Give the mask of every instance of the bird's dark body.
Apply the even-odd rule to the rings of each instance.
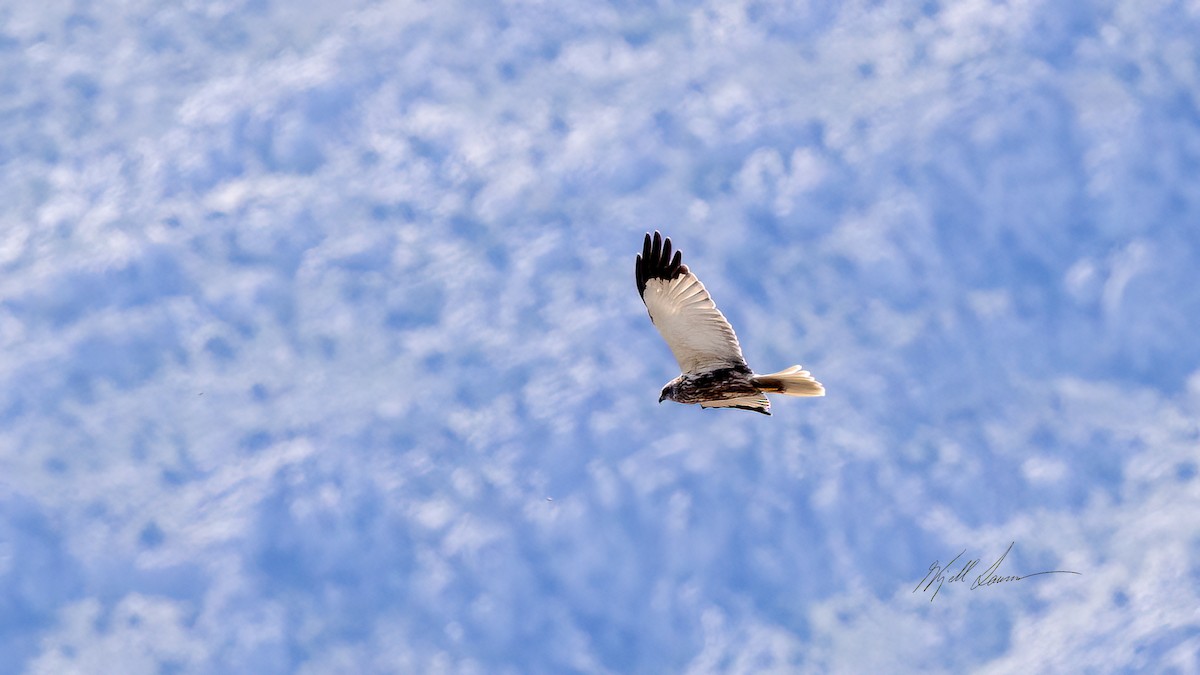
[[[667,384],[663,391],[663,398],[686,404],[692,404],[743,397],[761,393],[760,389],[752,384],[751,379],[754,375],[745,364],[693,374],[684,374]]]

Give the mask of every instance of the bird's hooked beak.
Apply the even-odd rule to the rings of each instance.
[[[660,394],[660,399],[659,397],[658,401],[660,404],[665,400],[665,394]]]

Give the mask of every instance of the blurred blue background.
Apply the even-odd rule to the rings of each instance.
[[[0,3],[0,673],[655,673],[1200,671],[1200,274],[1200,6],[1194,2],[792,1],[633,2],[97,2]],[[738,330],[750,366],[764,373],[800,362],[828,387],[825,399],[775,399],[772,417],[654,402],[678,369],[637,298],[632,265],[645,231],[668,233]],[[1003,573],[1074,570],[981,589],[949,583],[937,595],[912,591],[934,561],[997,558],[1013,542]]]

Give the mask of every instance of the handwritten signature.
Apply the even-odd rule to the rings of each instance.
[[[929,567],[929,571],[912,592],[927,592],[933,587],[932,602],[945,583],[967,582],[969,574],[979,565],[980,559],[968,560],[955,572],[952,568],[965,554],[965,549],[943,566],[936,559]],[[998,570],[1015,543],[1014,541],[991,566],[975,577],[970,586],[970,590],[1015,581],[1046,574],[1071,574],[1080,575],[1079,572],[1060,570],[1043,571],[1024,575],[1001,575]]]

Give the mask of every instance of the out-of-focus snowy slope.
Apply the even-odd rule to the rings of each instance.
[[[1200,7],[1184,2],[852,2],[587,3],[178,3],[143,1],[108,6],[71,1],[0,5],[0,672],[712,672],[1200,669],[1200,479],[1197,475],[1200,330]],[[828,386],[825,400],[776,400],[772,417],[653,403],[676,367],[637,300],[631,266],[645,230],[669,233],[736,327],[751,365],[764,372],[803,362]],[[977,590],[947,585],[934,602],[910,591],[934,559],[998,556],[1014,540],[1004,571],[1080,570]]]

